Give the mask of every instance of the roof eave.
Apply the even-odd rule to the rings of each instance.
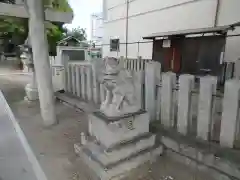
[[[154,40],[156,38],[164,38],[178,36],[182,36],[191,35],[200,34],[217,33],[221,35],[226,35],[226,33],[230,30],[234,30],[236,26],[240,26],[240,22],[235,23],[230,25],[216,27],[206,28],[192,29],[176,31],[170,31],[166,32],[158,33],[151,34],[148,36],[143,37],[143,39],[149,39]]]

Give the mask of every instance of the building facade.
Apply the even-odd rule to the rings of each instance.
[[[240,21],[240,16],[239,12],[240,2],[239,0],[147,0],[104,0],[103,6],[104,22],[103,51],[103,56],[126,56],[130,58],[135,58],[138,56],[149,59],[153,59],[153,44],[151,40],[143,40],[143,37],[147,36],[153,33],[172,31],[177,31],[189,29],[208,28],[232,24]],[[240,57],[240,53],[239,49],[240,43],[240,28],[236,28],[234,32],[229,32],[226,41],[224,59],[227,62],[236,62]],[[118,42],[118,48],[112,49],[113,42]]]
[[[95,13],[91,15],[91,37],[92,43],[93,41],[96,45],[100,45],[102,44],[103,32],[103,14],[101,13]]]

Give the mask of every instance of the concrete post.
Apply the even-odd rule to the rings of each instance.
[[[137,71],[140,71],[140,66],[141,56],[138,56],[137,59],[137,68],[136,66]]]
[[[131,71],[134,71],[134,59],[131,59]]]
[[[66,80],[67,78],[67,84],[66,82],[67,86],[67,92],[71,92],[71,73],[72,69],[70,64],[69,64],[65,67],[67,67],[67,76]]]
[[[239,111],[239,101],[240,85],[240,81],[238,80],[227,80],[225,84],[224,98],[223,101],[223,110],[221,124],[220,140],[220,144],[225,147],[233,148],[234,147],[234,143],[237,133],[237,126],[239,126],[239,115],[238,117]]]
[[[71,84],[72,90],[72,94],[76,95],[76,70],[75,72],[76,68],[76,65],[72,64],[71,67],[72,67],[71,70],[72,70],[71,73],[71,81],[72,79]]]
[[[135,60],[131,59],[130,60],[131,64],[130,62],[131,66],[130,71],[133,71],[134,67],[134,61]]]
[[[144,61],[141,57],[140,66],[140,68],[143,72],[145,70],[144,67]]]
[[[101,103],[105,101],[106,93],[105,89],[103,84],[100,84],[100,97]]]
[[[85,67],[84,66],[80,66],[81,81],[81,98],[85,100],[86,98],[86,87],[85,72]]]
[[[131,62],[128,58],[127,60],[128,64],[127,62],[128,65],[127,70],[130,70],[131,68]]]
[[[33,71],[32,73],[31,82],[25,86],[26,97],[28,101],[35,101],[39,99],[38,90],[37,88],[36,75],[34,68],[32,71]]]
[[[124,63],[124,69],[127,69],[128,67],[127,61],[124,57],[123,59]]]
[[[137,67],[136,62],[137,64],[137,59],[133,59],[133,71],[137,71]]]
[[[127,70],[131,69],[130,68],[130,60],[129,59],[125,59],[125,60],[127,63]]]
[[[161,116],[161,88],[159,84],[161,83],[157,82],[157,87],[156,90],[157,96],[156,100],[157,98],[156,103],[156,119],[157,121],[161,119],[160,114]]]
[[[160,88],[161,84],[161,64],[157,62],[156,63],[156,77],[155,75],[156,81],[156,120],[160,120],[161,116],[160,118],[161,110],[161,86]]]
[[[139,67],[140,59],[142,57],[137,57],[136,62],[136,71],[140,71]]]
[[[41,114],[45,125],[48,126],[52,125],[56,122],[56,118],[54,102],[53,87],[50,66],[49,61],[48,44],[46,35],[45,31],[44,18],[44,13],[43,4],[42,0],[32,1],[34,0],[27,0],[27,4],[30,18],[29,19],[29,32],[32,46],[33,54],[33,58],[36,72],[36,76],[38,85],[39,96],[40,102]]]
[[[240,79],[240,57],[239,59],[235,61],[234,71],[235,73],[234,72],[234,76],[236,79]]]
[[[64,53],[63,53],[58,56],[59,59],[59,62],[62,62],[58,64],[62,64],[64,66],[65,74],[64,79],[64,83],[65,87],[64,90],[66,91],[70,90],[68,88],[69,81],[69,77],[68,72],[69,74],[68,64],[69,60],[69,56]]]
[[[127,60],[128,62],[128,66],[127,70],[130,70],[131,68],[131,62],[128,58]]]
[[[97,69],[95,68],[99,68],[93,65],[92,67],[93,77],[93,97],[95,104],[99,104],[100,102],[100,83],[98,82],[97,75]]]
[[[217,78],[215,77],[209,76],[205,76],[207,77],[201,77],[200,80],[200,91],[198,103],[198,110],[197,129],[197,136],[202,139],[204,140],[208,140],[212,137],[211,136],[213,129],[213,94],[216,94]]]
[[[76,69],[76,95],[80,97],[81,96],[81,92],[80,79],[80,74],[79,67],[77,64]]]
[[[173,99],[173,90],[175,86],[176,82],[176,74],[171,72],[167,72],[167,73],[162,74],[162,79],[161,98],[161,120],[162,124],[166,127],[173,127],[174,123],[173,108],[174,108]]]
[[[146,105],[145,107],[148,112],[149,112],[150,116],[150,120],[156,120],[156,92],[157,86],[156,88],[157,83],[157,79],[160,77],[161,65],[160,63],[156,62],[149,62],[151,63],[147,63],[146,67],[145,76],[145,84],[146,100],[145,98]]]
[[[125,68],[124,57],[122,56],[120,56],[119,61],[119,65],[121,69],[127,69]]]
[[[93,87],[92,74],[92,70],[91,66],[87,66],[86,69],[87,84],[87,97],[88,101],[91,101],[93,97]]]
[[[130,62],[131,66],[130,70],[132,70],[130,71],[134,70],[134,60],[132,59],[130,60],[131,64]]]
[[[181,75],[179,79],[179,85],[180,83],[178,98],[178,115],[177,126],[178,132],[185,135],[187,134],[189,125],[191,125],[190,113],[191,109],[191,93],[194,87],[194,77],[193,75],[189,75],[185,74],[187,75]]]
[[[128,59],[126,59],[127,63],[127,70],[130,70],[130,65],[131,67],[130,60]]]
[[[144,77],[144,72],[142,71],[137,71],[139,72],[134,72],[134,74],[137,79],[135,87],[136,87],[136,93],[139,101],[138,104],[139,102],[139,106],[140,108],[144,108],[143,105],[143,98],[144,100],[143,93],[143,87],[145,76]]]

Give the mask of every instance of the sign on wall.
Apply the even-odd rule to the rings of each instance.
[[[110,39],[110,51],[113,52],[111,51],[115,51],[119,52],[119,48],[120,40],[118,39]]]
[[[163,40],[163,42],[162,47],[165,48],[170,48],[171,46],[171,40],[165,39],[167,40]]]

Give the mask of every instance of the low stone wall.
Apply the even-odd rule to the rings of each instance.
[[[212,143],[210,144],[205,142],[201,140],[197,140],[197,142],[195,138],[184,136],[176,132],[162,129],[158,126],[156,130],[158,133],[158,140],[165,146],[164,154],[174,159],[191,167],[196,169],[198,171],[206,172],[212,174],[216,179],[221,180],[240,180],[240,153],[238,150],[234,150],[229,148],[224,148],[220,147],[220,145]]]

